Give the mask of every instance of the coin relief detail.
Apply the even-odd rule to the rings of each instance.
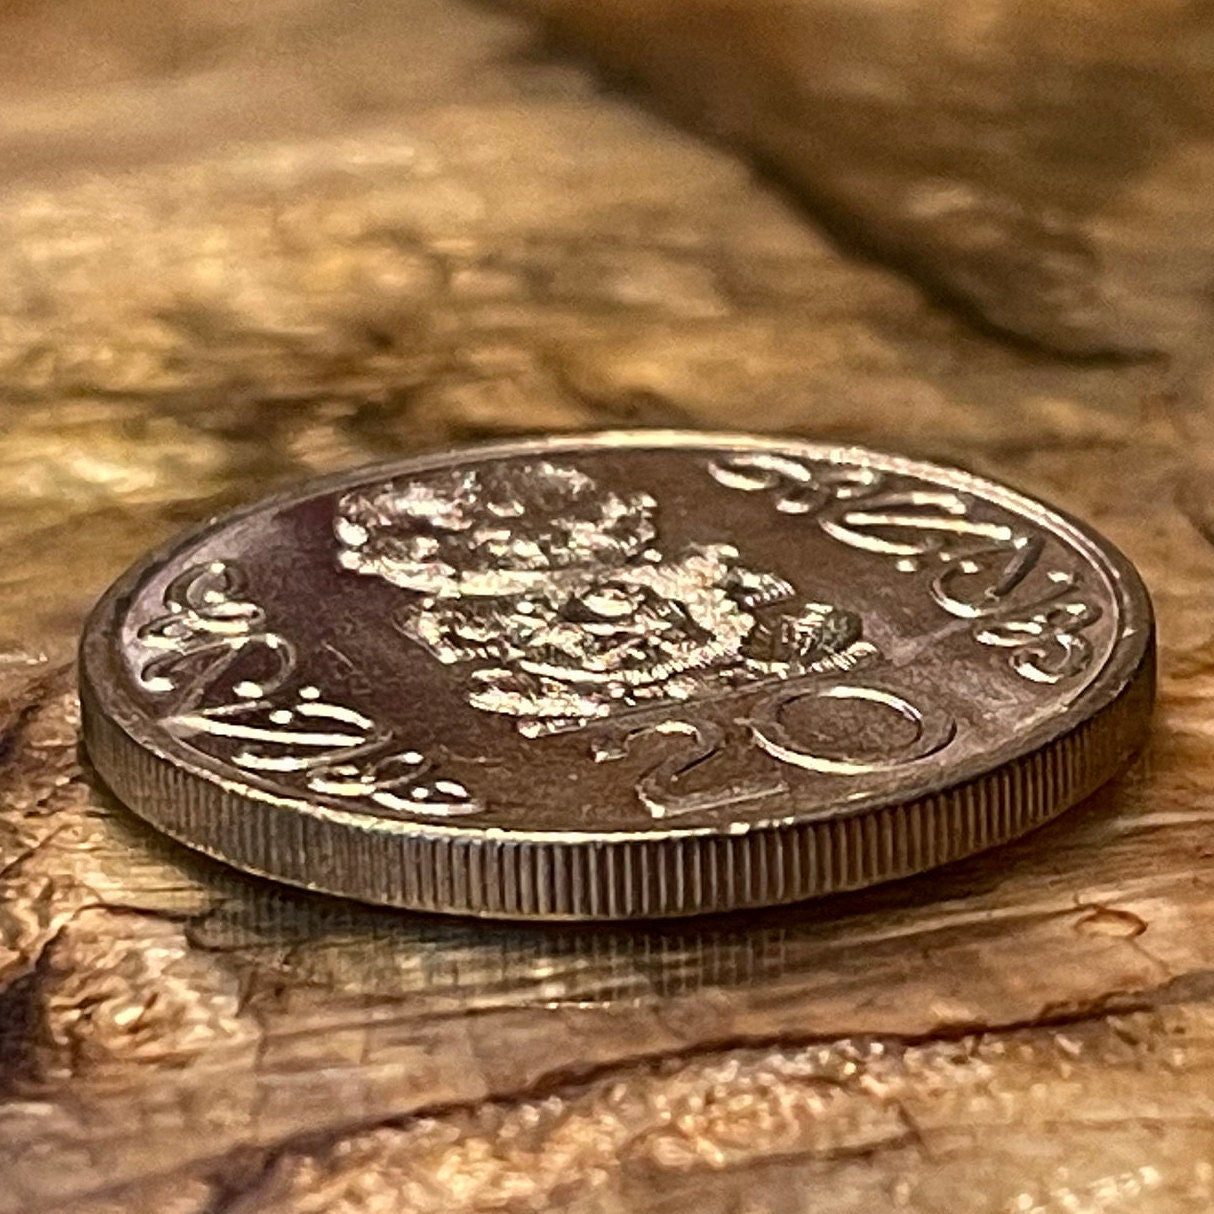
[[[766,454],[742,454],[713,461],[709,467],[717,482],[747,492],[770,491],[778,512],[816,515],[824,533],[852,547],[892,558],[897,571],[910,575],[931,564],[938,569],[929,586],[933,601],[953,616],[974,621],[973,636],[978,643],[1010,650],[1010,664],[1017,674],[1033,682],[1053,683],[1079,675],[1089,666],[1094,651],[1083,632],[1099,619],[1101,611],[1083,592],[1081,571],[1051,567],[1046,589],[1033,597],[1015,594],[1039,563],[1045,543],[1032,529],[972,517],[972,500],[952,490],[882,490],[883,475],[870,468],[818,467],[800,459]]]
[[[347,704],[334,702],[313,685],[299,681],[295,644],[267,626],[265,610],[246,596],[244,574],[235,563],[216,561],[190,568],[171,581],[163,597],[164,611],[139,630],[140,640],[152,653],[138,673],[143,687],[170,705],[159,721],[167,733],[199,748],[204,738],[229,762],[243,771],[294,781],[307,791],[344,800],[377,812],[446,818],[479,811],[483,805],[458,781],[441,778],[431,758],[398,744],[393,732]],[[242,678],[228,681],[227,674],[239,659],[244,669]]]
[[[1130,565],[1093,532],[1015,491],[957,471],[854,449],[772,440],[659,432],[547,439],[426,457],[319,482],[209,523],[134,568],[98,604],[81,644],[85,741],[100,773],[126,802],[172,835],[235,864],[291,882],[402,907],[508,915],[605,918],[680,914],[793,900],[915,872],[1025,833],[1097,787],[1142,741],[1153,684],[1151,607]]]
[[[351,491],[338,500],[334,528],[341,568],[387,582],[405,592],[394,622],[408,640],[460,675],[469,707],[514,718],[518,733],[531,739],[598,726],[588,751],[597,764],[626,758],[648,738],[657,754],[633,782],[636,799],[655,820],[768,800],[789,791],[779,768],[693,792],[679,791],[680,779],[733,746],[751,743],[779,765],[835,776],[869,775],[926,759],[947,747],[957,732],[952,716],[881,685],[857,681],[866,669],[880,674],[881,654],[864,636],[860,615],[844,606],[808,600],[776,572],[750,567],[732,543],[664,544],[657,500],[647,492],[615,493],[574,465],[539,461],[463,469]],[[252,773],[375,812],[437,818],[484,812],[486,803],[375,719],[301,680],[295,642],[268,624],[265,609],[249,599],[238,563],[218,561],[188,569],[168,584],[161,613],[139,630],[150,655],[139,672],[143,687],[172,705],[160,719],[167,732]],[[954,491],[888,490],[883,473],[870,467],[812,463],[780,454],[723,455],[704,464],[713,481],[732,490],[768,493],[780,514],[810,516],[832,540],[891,560],[902,575],[933,567],[930,596],[942,610],[972,622],[975,642],[1009,650],[1012,670],[1026,679],[1051,684],[1083,672],[1093,652],[1082,632],[1100,613],[1079,594],[1079,574],[1051,568],[1046,595],[1020,603],[1015,593],[1035,567],[1044,545],[1028,528],[972,518],[968,499]],[[787,723],[792,708],[845,703],[907,728],[885,731],[882,750],[824,749],[799,739]],[[680,716],[700,703],[767,687],[738,722],[746,731],[732,740],[719,723]],[[225,677],[237,658],[246,674],[234,682]]]

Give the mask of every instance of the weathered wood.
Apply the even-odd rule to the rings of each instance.
[[[342,46],[301,34],[295,79],[310,81],[330,62],[391,61],[399,82],[375,92],[379,110],[215,120],[200,150],[175,137],[133,152],[121,129],[84,153],[63,141],[29,153],[30,116],[62,103],[51,83],[29,81],[0,145],[26,157],[0,198],[0,271],[11,285],[0,319],[0,635],[12,638],[0,676],[0,1214],[247,1214],[263,1211],[839,1212],[1205,1214],[1214,1204],[1214,798],[1209,790],[1213,581],[1201,380],[1191,342],[1179,362],[1081,366],[983,337],[895,272],[842,252],[728,154],[702,145],[568,67],[521,56],[518,27],[454,0],[411,0],[387,7]],[[1138,560],[1157,598],[1164,647],[1162,704],[1152,753],[1117,787],[1018,846],[909,883],[778,913],[646,929],[538,930],[380,913],[247,880],[153,836],[95,786],[78,758],[69,648],[85,608],[108,579],[161,534],[280,480],[467,436],[628,422],[780,429],[909,449],[1010,479],[1092,519]],[[213,72],[233,88],[259,74],[242,56],[261,27],[252,17]],[[153,75],[140,87],[166,106],[178,85]],[[333,33],[326,5],[295,12]],[[98,79],[99,100],[128,88]]]
[[[1135,357],[1205,341],[1209,329],[1207,288],[1214,248],[1214,64],[1209,55],[1214,15],[1207,7],[1154,0],[1077,7],[1071,0],[1028,0],[983,4],[970,0],[917,0],[892,6],[824,0],[505,0],[512,7],[544,16],[557,40],[587,50],[614,75],[636,83],[693,126],[751,155],[811,205],[817,218],[853,246],[897,265],[983,322],[1048,351],[1085,356]]]

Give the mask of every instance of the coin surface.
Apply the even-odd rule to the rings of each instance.
[[[329,478],[211,522],[132,568],[94,608],[81,644],[85,744],[99,773],[134,811],[177,839],[241,868],[313,889],[406,908],[508,917],[617,918],[680,915],[793,901],[915,873],[1016,837],[1053,817],[1113,776],[1145,738],[1153,692],[1153,626],[1148,596],[1126,558],[1079,522],[1009,489],[958,471],[852,448],[734,436],[651,431],[547,439],[449,452]]]

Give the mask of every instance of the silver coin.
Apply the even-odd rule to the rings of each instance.
[[[1144,739],[1153,693],[1153,630],[1149,599],[1128,561],[1088,528],[1032,499],[969,474],[859,449],[725,435],[643,432],[550,439],[454,451],[327,479],[211,522],[134,567],[101,600],[84,630],[81,670],[86,746],[99,773],[133,810],[179,840],[241,868],[309,888],[406,908],[512,917],[615,918],[676,915],[786,902],[908,875],[1008,840],[1048,820],[1113,776]]]

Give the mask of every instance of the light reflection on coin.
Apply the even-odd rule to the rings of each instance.
[[[1111,777],[1143,740],[1154,686],[1150,603],[1128,562],[1087,528],[1009,489],[957,472],[855,449],[725,436],[644,432],[546,440],[453,452],[322,481],[207,525],[129,572],[96,607],[81,646],[86,745],[100,773],[132,808],[175,837],[241,867],[314,889],[407,908],[507,916],[614,918],[673,915],[786,902],[917,872],[1010,839],[1051,818]]]

